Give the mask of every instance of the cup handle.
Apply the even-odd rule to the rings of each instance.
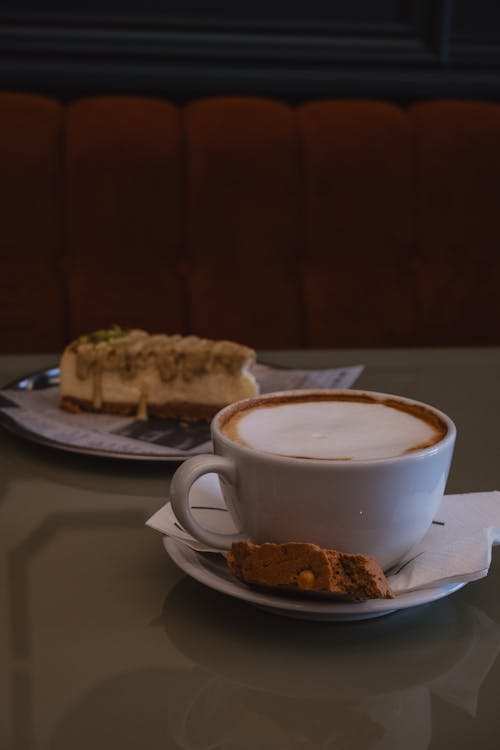
[[[217,473],[232,485],[236,485],[236,467],[230,459],[218,455],[209,454],[192,457],[184,461],[175,473],[171,481],[170,490],[171,505],[175,515],[180,524],[199,541],[211,547],[222,549],[230,549],[233,542],[245,539],[244,534],[223,534],[210,531],[199,524],[193,516],[189,503],[189,495],[192,484],[201,476],[208,473]]]

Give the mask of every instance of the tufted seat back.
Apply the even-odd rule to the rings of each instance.
[[[0,97],[0,352],[56,351],[77,334],[114,323],[164,331],[237,339],[260,348],[479,345],[500,344],[500,105],[475,102],[424,102],[407,109],[376,101],[313,101],[295,108],[274,100],[255,98],[219,98],[199,100],[182,107],[160,99],[113,96],[77,100],[67,106],[47,97],[4,92]]]

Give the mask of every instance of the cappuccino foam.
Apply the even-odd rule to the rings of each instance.
[[[300,400],[264,402],[235,413],[223,426],[224,433],[233,440],[243,445],[260,451],[292,457],[328,460],[365,460],[395,457],[439,442],[446,432],[446,426],[432,411],[414,409],[397,400],[383,401],[373,399],[347,400],[330,398],[323,400]]]

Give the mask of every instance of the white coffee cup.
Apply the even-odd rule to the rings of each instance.
[[[456,433],[452,420],[434,407],[399,396],[363,391],[307,390],[273,393],[244,400],[226,407],[215,416],[211,425],[214,453],[188,458],[175,473],[170,488],[172,508],[180,524],[197,539],[211,547],[229,549],[233,541],[247,539],[256,543],[297,541],[315,543],[324,548],[373,555],[386,571],[402,559],[425,535],[437,513],[445,488],[452,457]],[[201,475],[213,472],[218,474],[225,503],[239,533],[234,535],[215,533],[201,526],[194,518],[189,505],[190,487]],[[362,446],[335,448],[340,455],[316,455],[316,446],[330,440],[328,424],[339,419],[347,439]],[[309,434],[301,422],[301,414],[320,422],[321,429]],[[397,436],[388,456],[377,443],[386,439],[384,430]],[[422,420],[432,432],[430,439],[421,444],[420,426],[412,420]],[[313,457],[293,454],[302,439],[303,446]],[[337,427],[331,430],[334,445],[343,431]],[[247,444],[249,433],[253,442],[265,442],[265,449]]]

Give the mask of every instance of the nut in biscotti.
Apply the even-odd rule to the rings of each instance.
[[[349,601],[361,601],[377,598],[395,598],[381,568],[375,559],[366,555],[345,553],[332,550],[325,550],[314,544],[294,542],[284,544],[268,543],[259,545],[248,542],[235,542],[227,556],[228,567],[234,575],[245,583],[275,589],[292,587],[300,591],[312,591],[320,593],[327,593],[340,600]]]

